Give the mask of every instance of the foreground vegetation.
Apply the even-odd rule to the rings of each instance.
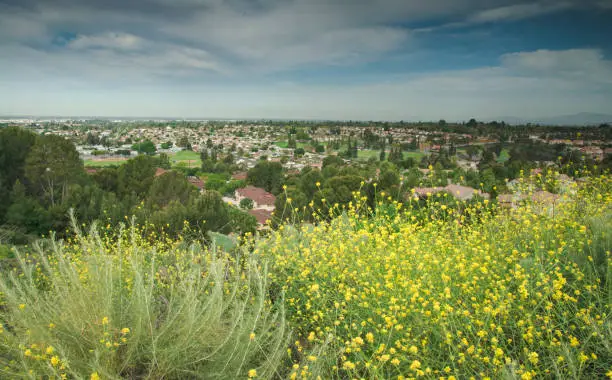
[[[449,207],[444,194],[431,196],[424,208],[388,201],[382,192],[374,212],[366,208],[367,198],[357,194],[347,210],[317,209],[314,224],[282,226],[266,238],[245,239],[240,247],[227,252],[130,228],[117,231],[100,226],[65,242],[41,242],[35,247],[14,252],[16,267],[0,279],[3,303],[0,312],[0,370],[3,378],[53,376],[104,378],[253,378],[472,378],[599,378],[612,376],[612,326],[610,321],[612,225],[612,178],[603,175],[573,188],[554,204],[527,203],[506,211],[485,201]]]
[[[88,235],[77,234],[76,238],[66,243],[39,243],[29,255],[18,254],[18,268],[4,276],[0,284],[4,300],[0,317],[0,373],[2,378],[33,377],[46,376],[67,378],[189,378],[205,376],[212,378],[233,378],[259,374],[265,377],[274,377],[287,344],[288,332],[282,314],[272,308],[266,293],[266,269],[251,259],[239,259],[201,246],[156,236],[155,240],[142,238],[142,232],[132,228],[99,236],[94,227]]]

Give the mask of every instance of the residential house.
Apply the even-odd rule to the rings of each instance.
[[[248,213],[252,215],[256,218],[259,225],[262,226],[266,226],[268,221],[272,218],[272,213],[274,212],[264,209],[253,209],[248,211]]]
[[[470,187],[452,184],[450,184],[444,187],[428,187],[422,188],[418,187],[413,189],[413,196],[416,198],[425,198],[439,192],[447,192],[454,197],[459,200],[465,201],[470,200],[476,195],[482,197],[486,199],[490,198],[489,194],[483,192],[474,188]]]
[[[238,202],[245,198],[250,198],[254,203],[253,209],[261,209],[270,211],[274,211],[276,197],[272,194],[264,190],[264,189],[252,186],[246,186],[248,187],[237,189],[235,192],[235,197]]]

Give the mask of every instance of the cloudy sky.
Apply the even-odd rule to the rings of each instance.
[[[0,0],[0,115],[121,116],[174,117],[359,119],[376,120],[458,120],[512,116],[530,118],[585,112],[612,113],[612,0],[562,0],[525,2],[512,0],[55,0]]]

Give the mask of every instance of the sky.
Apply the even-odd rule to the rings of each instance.
[[[587,112],[612,114],[612,0],[565,0],[543,1],[489,0],[55,0],[0,0],[0,115],[211,118],[349,119],[354,120],[481,120],[508,117],[535,118]]]

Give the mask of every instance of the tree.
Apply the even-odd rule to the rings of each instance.
[[[19,180],[23,183],[25,179],[24,169],[26,158],[32,146],[36,140],[35,134],[22,128],[14,127],[10,127],[0,129],[0,222],[6,210],[11,202],[10,197],[11,190],[16,181]]]
[[[294,156],[297,157],[301,157],[305,154],[305,150],[302,148],[296,148],[294,151]]]
[[[339,203],[340,204],[346,204],[353,200],[353,192],[358,191],[361,186],[362,177],[354,175],[346,175],[342,176],[337,176],[330,178],[327,182],[324,190],[323,191],[323,195],[327,200],[329,204]]]
[[[132,193],[135,193],[141,200],[147,194],[154,178],[157,166],[157,160],[153,157],[141,155],[129,160],[118,169],[118,192],[122,197]]]
[[[105,191],[112,192],[116,193],[118,189],[118,169],[111,167],[109,168],[103,168],[95,172],[92,176],[93,179],[98,186]]]
[[[136,151],[141,154],[143,153],[148,154],[153,154],[156,152],[156,148],[152,141],[148,140],[144,140],[146,141],[138,143],[132,145],[132,149]]]
[[[223,164],[224,163],[227,165],[233,165],[234,163],[234,157],[232,153],[228,153],[224,156],[223,160]]]
[[[170,168],[171,170],[171,164],[169,156],[165,153],[160,153],[159,157],[158,158],[158,167],[169,170]]]
[[[249,210],[253,209],[254,205],[254,203],[252,199],[248,198],[243,198],[239,203],[240,208],[247,210]]]
[[[192,150],[192,147],[188,137],[187,136],[183,136],[178,140],[177,144],[178,146],[183,148],[187,150]]]
[[[195,192],[194,186],[189,183],[182,174],[172,171],[162,174],[161,176],[155,177],[149,190],[147,200],[149,204],[158,206],[159,207],[164,207],[174,200],[176,200],[182,203],[187,203],[191,194]]]
[[[400,178],[399,173],[397,167],[393,163],[389,162],[384,162],[381,166],[381,171],[378,182],[381,189],[388,191],[395,190],[400,182]]]
[[[35,192],[48,199],[53,206],[56,201],[64,202],[63,201],[67,195],[68,184],[77,182],[84,174],[83,163],[73,143],[60,136],[54,135],[45,135],[38,138],[27,156],[25,166],[25,175]]]
[[[13,188],[11,196],[12,202],[6,213],[6,220],[7,224],[23,229],[27,233],[33,233],[39,235],[49,231],[49,220],[47,212],[36,199],[27,196],[25,186],[17,179]]]
[[[418,137],[415,137],[410,141],[408,149],[409,148],[411,150],[417,150],[419,147],[419,142]]]
[[[323,159],[322,165],[322,169],[324,169],[329,166],[343,166],[345,161],[341,158],[337,156],[328,156]]]
[[[100,143],[100,139],[98,135],[94,133],[90,132],[88,132],[86,137],[85,140],[85,144],[92,146],[93,145],[97,145]]]
[[[250,233],[252,234],[256,232],[257,226],[257,220],[254,216],[235,207],[227,207],[231,226],[233,232],[240,234]]]
[[[166,142],[162,143],[161,144],[161,148],[164,149],[168,149],[172,148],[173,144],[171,141]]]
[[[298,140],[310,140],[310,137],[308,133],[302,129],[300,129],[297,131],[296,138]]]
[[[267,191],[274,193],[280,192],[280,188],[283,178],[282,166],[279,162],[263,161],[259,161],[256,165],[247,172],[247,182],[255,186],[264,188]]]
[[[318,170],[313,169],[306,172],[303,171],[300,180],[300,188],[307,198],[312,198],[319,188],[317,185],[317,183],[321,184],[323,181],[322,173]]]
[[[481,147],[476,145],[470,145],[466,148],[466,152],[470,158],[472,160],[476,158],[480,152],[481,151]]]
[[[295,138],[291,135],[289,135],[288,139],[288,143],[287,147],[291,149],[295,149],[297,146],[297,144]]]
[[[206,148],[202,150],[201,149],[200,156],[201,161],[204,161],[209,159],[209,156],[208,149]]]
[[[188,208],[189,212],[187,220],[192,225],[198,226],[201,232],[205,232],[210,230],[225,233],[231,232],[231,226],[229,216],[228,206],[222,199],[221,195],[215,191],[205,191],[202,195],[191,197]]]
[[[215,164],[212,160],[208,159],[204,159],[206,160],[202,160],[201,170],[206,173],[210,173],[214,171],[215,169]]]
[[[403,160],[403,155],[400,144],[394,144],[391,148],[388,158],[388,161],[392,162],[396,164],[397,164]]]

